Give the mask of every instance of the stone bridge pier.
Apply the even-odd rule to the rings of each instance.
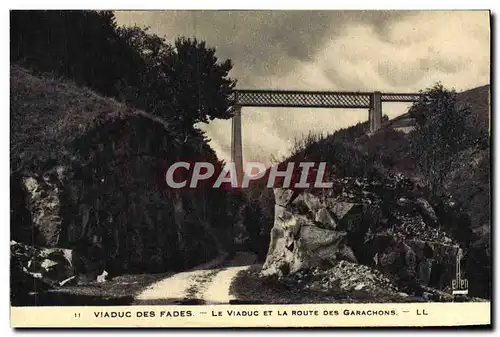
[[[235,169],[237,176],[238,182],[241,182],[243,175],[243,161],[242,138],[241,111],[241,105],[237,105],[233,107],[235,111],[234,116],[232,119],[231,150],[231,160],[235,165]]]
[[[382,95],[381,92],[374,92],[370,97],[369,119],[370,127],[370,132],[372,133],[377,131],[381,128],[382,120],[382,103],[381,99]]]

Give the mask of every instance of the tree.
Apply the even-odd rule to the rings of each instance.
[[[411,140],[411,151],[417,165],[424,177],[433,195],[439,194],[445,178],[456,158],[456,154],[474,143],[474,138],[466,127],[466,121],[471,109],[467,106],[458,106],[457,101],[457,93],[453,90],[445,89],[442,84],[438,83],[422,92],[421,98],[409,109],[410,116],[416,119],[417,125]]]
[[[216,57],[214,48],[207,47],[205,43],[195,39],[178,38],[172,46],[165,39],[149,32],[148,28],[132,27],[117,27],[114,14],[110,11],[11,11],[11,60],[40,71],[49,72],[68,78],[91,88],[104,95],[118,98],[125,101],[130,105],[166,119],[187,133],[191,133],[194,124],[201,122],[206,123],[216,118],[228,119],[233,116],[231,93],[237,81],[227,77],[233,65],[230,60],[221,61]]]
[[[215,118],[228,119],[233,116],[231,96],[236,81],[227,77],[232,67],[231,60],[226,60],[220,63],[215,55],[215,49],[206,47],[205,42],[200,42],[195,39],[178,38],[175,43],[175,50],[166,61],[169,68],[167,73],[171,81],[174,96],[178,98],[177,103],[183,111],[179,111],[179,116],[184,123],[194,124],[200,122],[207,123]]]
[[[117,34],[114,14],[109,11],[11,11],[11,28],[10,32],[11,42],[11,62],[17,62],[40,71],[49,72],[68,78],[93,89],[106,96],[117,96],[118,92],[115,85],[119,79],[135,86],[139,84],[139,75],[143,71],[142,60],[137,53],[123,42]]]
[[[206,123],[216,118],[227,119],[233,117],[232,102],[232,91],[237,81],[227,77],[233,65],[229,59],[220,63],[215,54],[215,49],[207,47],[205,42],[200,42],[196,39],[180,38],[176,40],[174,46],[169,45],[165,39],[153,34],[149,34],[148,28],[130,27],[128,28],[119,28],[118,32],[131,48],[138,51],[142,58],[146,68],[143,74],[142,85],[129,98],[142,108],[168,120],[178,125],[185,130],[191,129],[194,124],[201,122]]]

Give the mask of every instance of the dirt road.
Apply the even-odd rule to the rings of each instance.
[[[236,276],[240,271],[248,269],[251,265],[255,263],[255,256],[245,253],[237,253],[233,259],[225,264],[227,267],[221,267],[201,269],[179,273],[155,283],[136,296],[135,303],[138,304],[228,304],[232,301],[237,300],[234,296],[230,294],[230,286]]]

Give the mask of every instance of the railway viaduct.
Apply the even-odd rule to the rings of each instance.
[[[302,108],[328,108],[351,109],[368,109],[369,113],[370,132],[375,132],[381,128],[382,118],[382,102],[413,102],[419,99],[419,94],[415,93],[383,93],[378,91],[372,92],[343,92],[321,91],[295,91],[273,90],[234,90],[235,113],[232,119],[231,152],[231,161],[235,163],[235,166],[238,177],[242,177],[243,170],[242,137],[241,115],[243,107],[279,107]]]

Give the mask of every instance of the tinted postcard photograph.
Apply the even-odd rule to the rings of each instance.
[[[492,277],[491,196],[491,14],[488,10],[432,11],[372,10],[188,10],[121,11],[83,10],[10,10],[10,310],[12,327],[415,327],[491,326]]]

